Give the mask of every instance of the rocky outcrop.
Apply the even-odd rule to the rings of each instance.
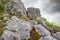
[[[31,18],[31,19],[35,19],[37,17],[41,17],[40,12],[41,11],[37,8],[30,7],[28,8],[27,9],[27,16]]]
[[[31,26],[29,22],[21,22],[17,17],[13,16],[10,20],[8,20],[6,25],[4,29],[4,34],[3,32],[2,38],[6,39],[4,40],[9,40],[13,39],[14,40],[14,39],[18,40],[22,39],[26,39],[30,38],[30,35],[29,30],[31,30],[31,27],[29,26]],[[8,34],[8,35],[7,36],[7,34]]]
[[[23,39],[27,39],[27,40],[31,38],[37,40],[60,40],[60,32],[54,33],[57,35],[51,35],[51,32],[45,28],[45,27],[40,24],[34,24],[34,22],[25,21],[21,20],[23,21],[19,20],[20,19],[15,16],[12,17],[12,18],[8,20],[4,29],[4,31],[2,37],[3,39],[8,40],[13,40],[11,39],[16,40],[14,39],[18,40]],[[32,24],[33,24],[33,25],[32,26]],[[35,37],[36,37],[36,38],[35,39]]]
[[[5,7],[8,12],[8,10],[11,11],[12,14],[15,14],[20,16],[21,15],[26,15],[26,8],[24,6],[23,2],[20,1],[22,0],[10,0],[6,3]]]
[[[24,4],[21,2],[21,0],[10,0],[6,3],[5,8],[7,9],[3,12],[5,16],[5,12],[8,15],[8,13],[10,14],[9,16],[12,16],[6,21],[6,25],[5,24],[4,30],[2,36],[1,36],[0,40],[60,40],[60,32],[54,32],[54,30],[53,29],[46,26],[45,22],[46,22],[46,19],[45,19],[41,17],[40,10],[38,8],[31,7],[27,8],[27,10],[25,9]],[[23,18],[25,19],[24,17],[26,17],[26,19],[27,19],[28,16],[29,20],[24,20],[19,18],[21,18],[21,16],[24,16],[24,17],[22,17]],[[36,17],[37,19],[40,19],[36,21]],[[37,22],[41,22],[41,23],[37,23]],[[5,17],[4,17],[5,18]],[[41,22],[42,21],[42,22]]]

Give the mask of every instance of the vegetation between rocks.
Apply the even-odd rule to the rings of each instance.
[[[10,0],[2,0],[2,3],[5,4]]]
[[[58,26],[52,23],[49,23],[47,20],[45,24],[49,27],[54,29],[54,31],[60,31],[60,26]]]
[[[5,9],[3,4],[0,4],[0,15],[4,10]]]
[[[5,4],[9,1],[7,0],[2,0],[2,3],[0,5],[0,36],[2,36],[3,30],[3,29],[5,26],[6,20],[4,20],[4,18],[3,13],[5,9]]]
[[[35,20],[38,24],[42,23],[42,20],[38,18],[35,19]]]
[[[30,19],[26,16],[20,16],[20,19],[27,20],[28,20]]]

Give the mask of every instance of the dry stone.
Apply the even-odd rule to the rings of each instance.
[[[27,14],[30,18],[35,19],[36,17],[40,17],[41,15],[40,14],[40,10],[37,8],[30,7],[28,8],[27,9]]]

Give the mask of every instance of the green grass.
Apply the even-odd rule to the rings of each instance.
[[[3,29],[0,29],[0,37],[1,37],[3,33]]]
[[[0,23],[0,38],[2,36],[3,32],[3,30],[5,26],[6,21],[5,20],[1,20]]]
[[[2,0],[2,4],[6,4],[9,0]]]
[[[58,26],[52,23],[49,23],[48,20],[45,24],[49,27],[54,29],[55,31],[59,31],[60,33],[60,26]]]
[[[11,4],[10,6],[11,10],[13,8],[13,4]]]
[[[26,16],[21,16],[20,19],[27,20],[28,20],[30,19]]]
[[[5,9],[3,4],[0,4],[0,15],[4,10]]]
[[[5,25],[6,21],[7,20],[1,20],[0,23],[1,25]]]
[[[38,24],[42,23],[42,20],[38,18],[35,19],[35,20]]]

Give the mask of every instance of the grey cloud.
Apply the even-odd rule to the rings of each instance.
[[[24,3],[26,7],[30,7],[34,5],[34,4],[38,2],[38,0],[22,0]]]
[[[47,9],[47,12],[55,13],[55,12],[59,12],[60,11],[60,0],[52,0],[49,2],[52,3]],[[51,1],[53,1],[51,2]],[[53,3],[52,2],[53,2]]]
[[[40,8],[42,17],[47,18],[45,19],[50,19],[48,20],[54,22],[55,20],[55,24],[60,25],[60,0],[23,0],[24,3],[26,7],[35,7]]]

